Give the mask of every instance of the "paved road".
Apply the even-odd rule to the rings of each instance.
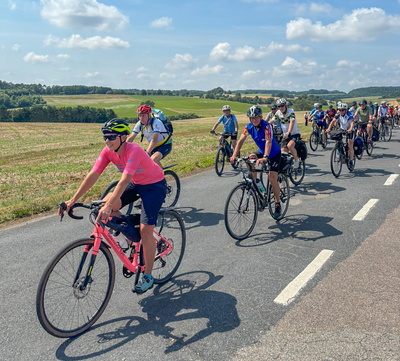
[[[400,331],[399,326],[399,273],[400,247],[396,236],[399,226],[399,178],[390,185],[384,185],[391,176],[399,173],[397,130],[393,142],[379,143],[374,157],[358,161],[354,175],[345,171],[338,180],[329,171],[329,150],[310,153],[306,178],[303,185],[294,188],[289,211],[284,221],[276,224],[266,211],[260,215],[256,229],[248,239],[237,243],[228,236],[223,224],[223,207],[228,193],[240,179],[234,171],[228,171],[219,179],[212,170],[184,180],[180,211],[185,219],[188,235],[188,245],[184,261],[176,276],[172,281],[141,296],[130,293],[131,281],[119,274],[114,293],[109,306],[96,325],[86,334],[71,340],[56,339],[46,334],[37,322],[35,311],[35,295],[38,281],[48,260],[68,241],[86,236],[90,229],[87,223],[68,219],[61,223],[54,216],[2,231],[0,242],[2,276],[0,280],[1,298],[0,359],[20,360],[129,360],[136,358],[149,360],[399,360]],[[324,251],[332,251],[331,256],[286,306],[273,301]],[[353,221],[354,217],[371,198],[379,200],[363,221]]]

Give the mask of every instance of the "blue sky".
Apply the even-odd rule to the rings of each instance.
[[[366,86],[400,86],[400,0],[307,1],[271,0],[176,0],[172,1],[160,0],[1,0],[0,5],[0,80],[15,83],[40,83],[46,85],[94,85],[122,89],[189,89],[208,90],[219,86],[226,90],[251,89],[282,89],[293,90],[324,89],[345,91]]]

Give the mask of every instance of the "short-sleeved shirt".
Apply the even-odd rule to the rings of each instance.
[[[294,110],[292,108],[288,108],[285,114],[283,114],[279,109],[275,114],[275,118],[281,125],[282,132],[284,133],[288,132],[289,125],[292,120],[294,121],[294,125],[291,134],[294,135],[300,134],[300,131],[297,125],[297,123]]]
[[[260,126],[256,127],[251,123],[248,123],[245,127],[242,133],[247,136],[249,134],[252,138],[255,143],[258,147],[258,151],[262,154],[266,153],[265,152],[266,139],[272,139],[272,144],[270,152],[267,158],[272,158],[277,155],[280,151],[280,147],[273,135],[273,130],[271,124],[270,124],[264,120],[261,120]]]
[[[235,127],[236,129],[235,123],[237,123],[237,119],[235,115],[234,114],[230,114],[229,117],[222,115],[218,120],[218,124],[222,123],[224,126],[224,132],[229,133],[233,133],[236,131]]]
[[[364,108],[366,109],[362,109],[362,106],[358,107],[354,115],[354,117],[358,116],[361,123],[367,123],[369,120],[371,113],[372,115],[372,110],[370,106],[368,105]]]
[[[378,116],[383,117],[384,117],[388,114],[389,110],[390,109],[386,106],[387,107],[379,106],[378,111]]]
[[[159,146],[163,144],[167,144],[172,142],[172,137],[169,137],[169,134],[164,125],[162,121],[156,118],[151,118],[147,126],[144,126],[139,120],[135,125],[132,131],[134,134],[138,134],[143,131],[144,137],[150,142],[151,142],[155,133],[159,133],[158,137],[157,142],[155,146]]]
[[[346,111],[346,113],[342,116],[341,117],[340,112],[335,116],[337,117],[340,128],[341,129],[346,131],[350,129],[352,121],[354,119],[352,114],[350,111]]]
[[[145,185],[158,182],[164,179],[164,172],[137,143],[125,143],[124,152],[120,155],[113,151],[108,149],[108,146],[104,147],[94,165],[91,171],[101,174],[110,162],[111,163],[115,164],[120,172],[123,173],[132,175],[132,182],[139,185]]]
[[[333,109],[334,108],[330,109],[327,109],[325,112],[325,114],[329,116],[331,118],[333,118],[335,115],[337,111],[335,110],[337,109]]]

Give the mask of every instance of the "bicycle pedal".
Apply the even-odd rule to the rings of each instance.
[[[136,274],[135,273],[130,271],[131,270],[128,270],[124,265],[123,267],[123,275],[125,278],[129,278],[133,276],[132,275]]]

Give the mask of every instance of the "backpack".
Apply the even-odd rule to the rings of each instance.
[[[372,141],[379,141],[380,135],[380,133],[377,128],[373,127],[373,130]]]
[[[363,148],[363,139],[359,137],[357,137],[354,141],[354,151],[356,155],[358,155],[362,154]]]
[[[308,155],[308,150],[305,141],[304,141],[300,139],[296,142],[295,147],[297,151],[298,156],[300,157],[303,162],[307,157]]]
[[[152,112],[154,118],[159,119],[164,125],[166,129],[168,134],[171,135],[173,134],[173,126],[171,122],[165,116],[162,110],[157,109],[153,109]],[[150,122],[150,126],[152,126],[152,122]]]

